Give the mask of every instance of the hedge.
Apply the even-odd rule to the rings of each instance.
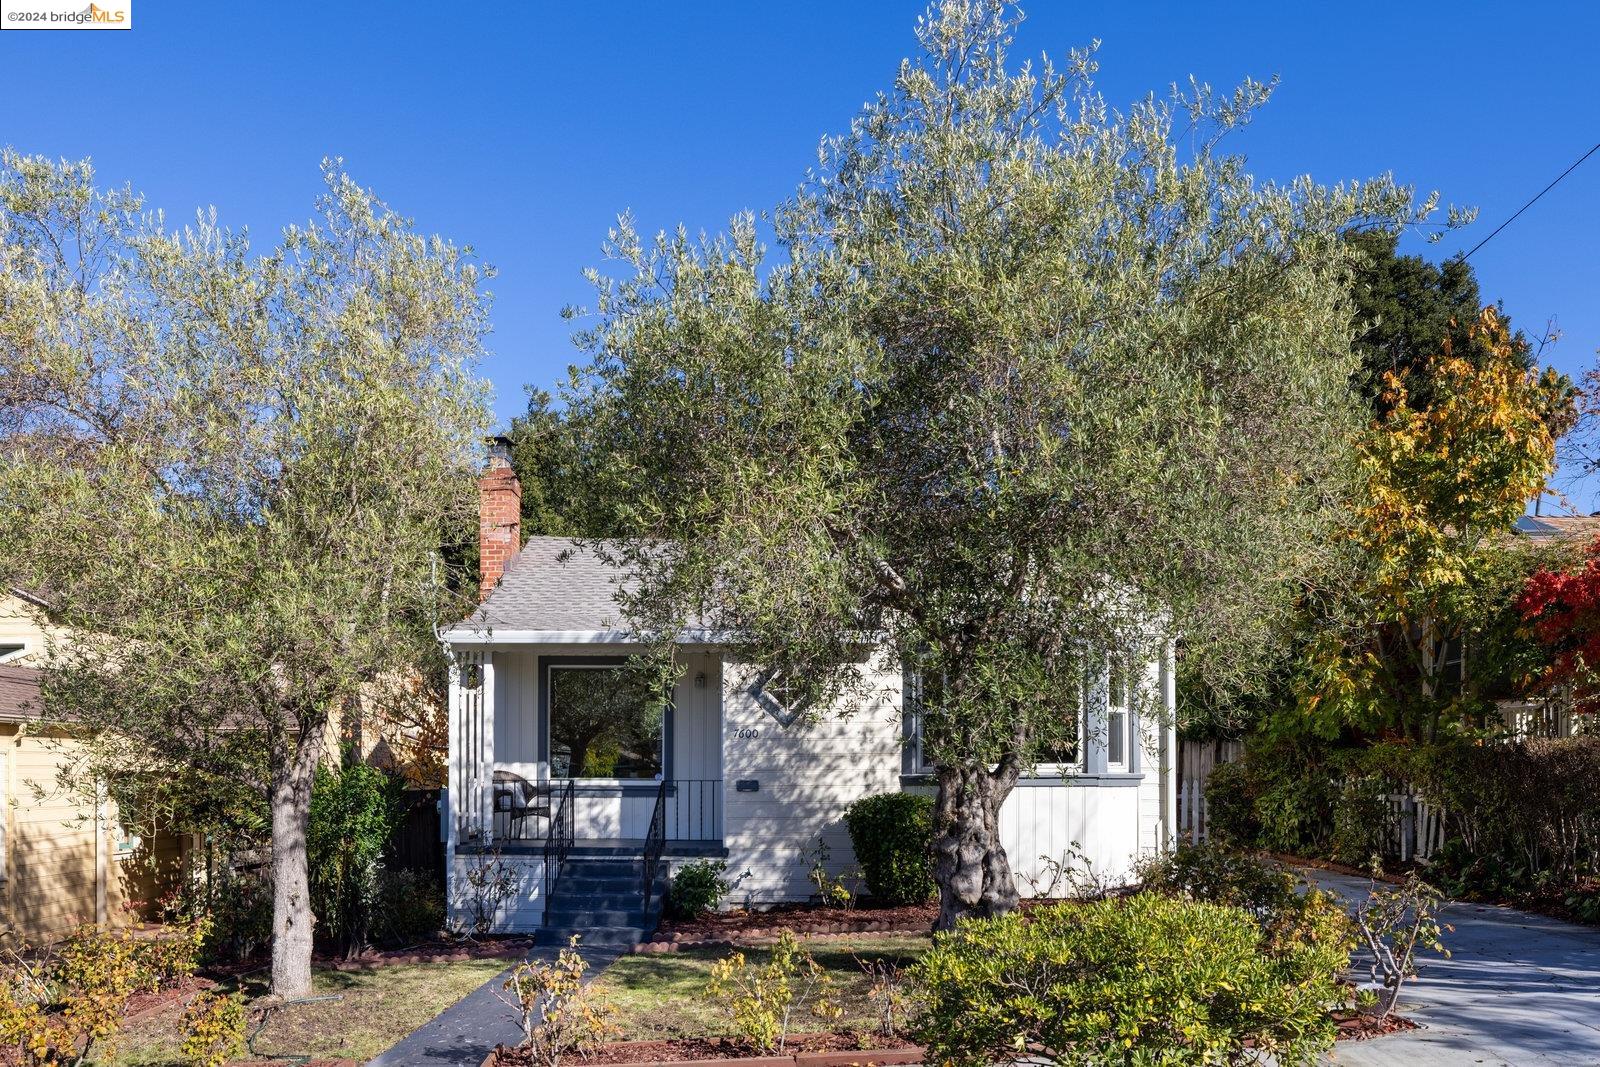
[[[941,935],[911,971],[924,992],[926,1009],[915,1030],[933,1062],[968,1067],[1014,1061],[1021,1052],[1048,1062],[1087,1064],[1254,1062],[1270,1053],[1279,1064],[1309,1064],[1332,1045],[1334,1027],[1327,1009],[1341,998],[1335,975],[1349,962],[1345,920],[1336,905],[1322,908],[1307,935],[1275,940],[1242,908],[1147,892],[1130,898],[1052,905],[995,919],[963,922],[954,934]]]
[[[862,869],[868,892],[878,902],[889,905],[916,904],[930,899],[935,891],[931,854],[933,800],[928,796],[906,793],[885,793],[865,797],[850,805],[845,814],[855,856]]]
[[[1362,864],[1390,849],[1388,793],[1408,792],[1425,799],[1444,816],[1445,847],[1431,859],[1441,878],[1459,890],[1503,891],[1574,884],[1600,871],[1600,736],[1486,742],[1463,738],[1425,745],[1389,741],[1366,749],[1308,752],[1264,745],[1253,747],[1242,761],[1217,767],[1206,785],[1210,831],[1215,839],[1232,845],[1298,853]]]

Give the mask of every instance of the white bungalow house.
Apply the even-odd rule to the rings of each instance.
[[[482,600],[479,610],[441,635],[452,658],[447,844],[451,919],[504,931],[544,930],[552,940],[577,929],[588,943],[632,942],[655,922],[668,869],[693,857],[725,857],[736,905],[804,901],[815,891],[807,875],[820,856],[835,874],[855,866],[842,813],[857,798],[881,792],[929,788],[919,757],[915,703],[897,662],[871,661],[871,699],[851,714],[824,713],[811,725],[787,725],[781,697],[762,690],[758,665],[740,662],[714,644],[683,642],[669,701],[631,680],[625,665],[638,648],[614,600],[619,574],[569,539],[519,536],[520,487],[503,453],[497,451],[480,483]],[[1173,677],[1170,656],[1118,680],[1108,671],[1090,686],[1081,749],[1019,783],[1002,810],[1002,836],[1023,895],[1046,890],[1052,861],[1082,855],[1105,878],[1125,874],[1137,857],[1175,840]],[[1154,694],[1143,703],[1166,713],[1142,714],[1134,693]]]

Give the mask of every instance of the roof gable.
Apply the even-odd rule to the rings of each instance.
[[[628,627],[615,595],[625,584],[620,572],[579,541],[567,538],[537,536],[529,538],[508,566],[502,578],[477,610],[449,631],[454,635],[496,630],[581,633],[622,632]]]

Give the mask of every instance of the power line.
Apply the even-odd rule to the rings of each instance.
[[[1496,236],[1500,232],[1553,188],[1568,175],[1591,156],[1600,150],[1600,142],[1587,151],[1512,215],[1503,222],[1462,257],[1463,260],[1467,259]]]

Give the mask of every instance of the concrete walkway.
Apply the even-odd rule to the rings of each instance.
[[[1368,1041],[1340,1043],[1331,1062],[1356,1067],[1422,1067],[1477,1064],[1515,1067],[1600,1065],[1600,930],[1500,907],[1457,902],[1445,907],[1442,920],[1455,928],[1443,937],[1453,956],[1448,960],[1429,954],[1420,957],[1419,975],[1402,990],[1400,1012],[1423,1028]],[[1320,871],[1305,873],[1353,902],[1364,898],[1368,890],[1367,880]]]
[[[477,1067],[497,1044],[515,1045],[522,1036],[513,1011],[495,995],[510,972],[508,968],[405,1037],[369,1062],[369,1067]],[[597,947],[582,952],[589,965],[588,979],[596,977],[618,957],[616,950]],[[559,947],[539,947],[531,952],[529,958],[553,962]]]

